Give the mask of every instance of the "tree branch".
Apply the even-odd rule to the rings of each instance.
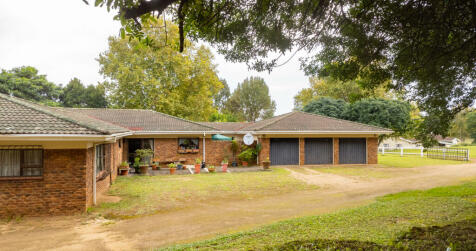
[[[121,9],[121,13],[124,14],[124,18],[129,19],[133,18],[137,18],[144,14],[146,14],[154,11],[158,11],[159,13],[163,13],[164,10],[172,4],[179,1],[180,0],[152,0],[148,1],[144,0],[141,0],[139,5],[131,8],[125,8]]]

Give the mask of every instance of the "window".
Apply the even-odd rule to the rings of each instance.
[[[134,159],[136,156],[136,155],[135,151],[138,149],[149,149],[154,150],[154,139],[149,139],[151,138],[147,139],[127,139],[128,149],[128,159],[129,163],[134,163]]]
[[[189,150],[187,149],[198,150],[199,148],[199,139],[197,138],[179,138],[179,149],[182,150]]]
[[[398,148],[402,147],[402,144],[396,144],[397,149]]]
[[[389,146],[389,144],[384,144],[383,146],[386,148],[390,147]]]
[[[97,145],[96,148],[96,172],[98,173],[104,170],[105,170],[105,145],[103,144],[101,145]]]
[[[43,149],[0,149],[0,177],[31,177],[42,176],[43,172]]]

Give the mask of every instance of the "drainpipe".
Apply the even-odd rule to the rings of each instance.
[[[96,162],[97,164],[96,155],[96,144],[93,144],[93,150],[94,148],[93,155],[94,153],[93,162],[93,181],[93,205],[96,205],[96,174],[97,176],[96,169]]]
[[[203,134],[203,162],[207,161],[206,160],[206,153],[205,138],[206,134],[204,132]]]

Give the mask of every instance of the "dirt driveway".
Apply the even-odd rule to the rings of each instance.
[[[324,173],[315,168],[297,169],[289,168],[293,177],[311,184],[316,184],[321,188],[314,190],[297,192],[251,200],[208,201],[191,208],[162,213],[150,216],[116,222],[82,216],[29,218],[18,222],[0,223],[0,246],[2,250],[16,250],[20,249],[33,250],[130,250],[147,249],[211,237],[220,233],[242,230],[288,218],[329,212],[339,209],[368,203],[378,196],[413,189],[423,189],[459,183],[476,178],[476,163],[474,159],[472,164],[449,165],[400,169],[386,168],[390,172],[395,172],[391,178],[368,179]]]

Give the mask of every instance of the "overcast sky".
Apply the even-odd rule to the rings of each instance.
[[[14,1],[0,0],[0,69],[6,69],[26,65],[34,66],[51,81],[58,84],[67,84],[71,78],[76,77],[86,84],[94,84],[104,79],[98,72],[99,66],[96,60],[99,54],[107,49],[107,37],[113,35],[117,35],[120,26],[119,22],[113,20],[114,13],[108,13],[106,9],[86,5],[80,0],[30,0]],[[226,79],[231,89],[248,76],[260,76],[264,78],[270,89],[272,98],[277,102],[277,115],[291,111],[293,107],[293,97],[301,89],[308,86],[308,80],[299,68],[298,57],[293,58],[289,63],[274,70],[271,74],[248,71],[246,64],[234,64],[226,62],[221,55],[215,53],[215,62],[218,66],[218,74],[220,78]]]

